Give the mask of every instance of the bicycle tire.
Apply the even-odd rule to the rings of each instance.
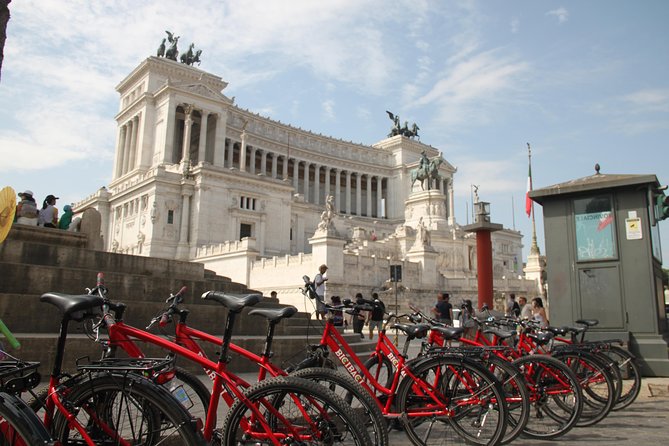
[[[511,362],[522,371],[530,389],[531,406],[530,417],[522,435],[536,439],[552,439],[560,437],[574,428],[580,417],[583,405],[582,393],[578,379],[572,371],[562,362],[554,358],[543,355],[529,355]]]
[[[376,446],[385,446],[389,444],[387,426],[384,416],[378,404],[368,391],[347,374],[341,371],[324,368],[310,368],[297,371],[290,375],[320,383],[321,384],[341,397],[357,414],[364,423],[370,438]]]
[[[211,398],[211,394],[206,385],[197,376],[181,367],[176,366],[175,369],[175,377],[162,385],[181,403],[181,404],[191,415],[195,419],[205,423],[207,412]]]
[[[194,421],[181,404],[177,403],[171,394],[161,386],[154,384],[149,380],[133,373],[102,373],[81,379],[77,379],[77,387],[70,387],[64,395],[64,403],[97,444],[116,444],[118,435],[136,445],[150,445],[168,441],[186,445],[203,446],[205,442]],[[55,412],[52,436],[64,445],[80,444],[81,438],[79,432],[71,428],[65,416],[60,412]]]
[[[503,438],[500,444],[507,444],[511,442],[521,435],[529,419],[530,413],[530,393],[528,389],[527,383],[521,371],[514,365],[510,362],[497,356],[492,354],[485,361],[486,366],[499,381],[506,396],[507,412],[507,427]]]
[[[411,367],[411,372],[418,380],[408,374],[398,385],[396,403],[407,435],[413,443],[427,446],[466,442],[470,444],[487,445],[497,445],[504,436],[506,425],[506,407],[504,392],[495,377],[480,364],[462,357],[434,356],[418,362]],[[434,415],[439,410],[439,405],[446,406],[445,415]],[[430,396],[429,392],[436,396]]]
[[[389,358],[375,354],[372,354],[363,364],[364,366],[379,384],[387,389],[391,388],[394,377],[394,368]],[[381,400],[385,404],[386,395],[376,392],[375,396]],[[369,387],[373,390],[373,387]]]
[[[284,438],[291,437],[294,442],[305,445],[347,445],[364,446],[373,444],[367,434],[362,422],[356,414],[341,398],[318,383],[293,376],[268,378],[251,387],[244,393],[250,404],[259,409],[264,420],[272,430],[271,436],[277,444],[281,444],[277,437]],[[220,437],[220,445],[258,445],[258,437],[264,438],[264,444],[274,444],[265,437],[267,433],[263,430],[250,432],[245,421],[252,412],[242,399],[232,405],[226,417]],[[260,423],[256,415],[253,415],[255,422],[251,424],[256,428]],[[306,438],[296,439],[293,434],[297,431]],[[314,435],[312,441],[307,437]]]
[[[618,346],[610,346],[610,348],[602,353],[615,361],[620,372],[622,380],[621,392],[617,402],[614,404],[613,411],[618,411],[627,407],[633,403],[637,398],[641,389],[641,370],[636,358],[633,354]]]
[[[568,365],[578,378],[581,386],[583,401],[583,409],[576,425],[578,427],[585,427],[595,425],[607,416],[617,399],[616,387],[606,364],[590,353],[579,351],[563,351],[552,356]]]
[[[19,398],[15,396],[4,392],[0,392],[0,446],[49,446],[54,444],[49,434],[44,426],[34,412]]]

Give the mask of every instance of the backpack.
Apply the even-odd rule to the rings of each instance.
[[[385,306],[382,301],[376,300],[373,303],[373,307],[371,317],[371,319],[376,321],[383,320],[384,315],[385,311]]]
[[[512,311],[515,316],[515,317],[519,317],[521,312],[521,311],[520,307],[518,303],[514,301],[512,309]]]

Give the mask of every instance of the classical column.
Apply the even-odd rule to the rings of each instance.
[[[289,160],[287,156],[283,156],[282,178],[283,180],[287,180],[288,178],[288,162]]]
[[[224,127],[222,124],[221,113],[215,113],[215,125],[214,150],[214,154],[213,165],[222,167],[225,165],[226,145],[226,141],[224,137]]]
[[[240,171],[246,171],[246,154],[247,148],[246,143],[247,135],[245,131],[243,131],[241,135],[241,139],[240,160],[240,168],[239,166]]]
[[[136,161],[138,153],[138,139],[139,121],[139,117],[135,116],[132,120],[132,127],[133,127],[129,160],[129,166],[128,170],[131,171],[136,167]]]
[[[371,175],[367,174],[367,190],[366,199],[367,197],[366,204],[367,207],[366,212],[366,216],[368,217],[372,217],[372,179]]]
[[[381,219],[382,215],[382,208],[383,204],[382,197],[383,199],[382,190],[382,185],[383,181],[382,177],[378,176],[376,177],[377,181],[377,208],[376,217]]]
[[[325,183],[324,196],[327,202],[327,198],[330,194],[330,180],[331,168],[329,167],[325,167],[325,180],[324,185]]]
[[[162,155],[162,162],[171,163],[176,163],[179,161],[175,147],[175,129],[177,121],[176,117],[177,107],[173,102],[174,98],[174,94],[170,94],[169,98],[167,115],[166,120],[166,127],[164,135],[165,139],[165,144],[164,151]]]
[[[267,152],[266,150],[262,150],[261,157],[261,163],[260,170],[259,174],[264,175],[262,176],[266,175],[266,168],[267,156]]]
[[[362,202],[361,192],[362,178],[361,174],[358,171],[356,174],[356,214],[357,216],[361,216]]]
[[[314,198],[313,203],[317,205],[320,203],[320,169],[321,166],[317,164],[314,164]]]
[[[299,193],[299,160],[295,159],[294,158],[293,169],[293,186],[295,190],[294,194],[295,193]]]
[[[272,155],[271,177],[272,178],[277,178],[277,177],[278,157],[276,152],[273,152]]]
[[[206,158],[206,141],[208,120],[209,112],[201,111],[200,133],[199,137],[198,154],[198,162],[205,162]]]
[[[180,229],[179,238],[177,249],[177,258],[184,260],[189,257],[188,246],[189,221],[190,213],[190,194],[186,191],[182,191],[182,208]]]
[[[182,169],[186,169],[190,164],[190,147],[192,127],[192,113],[194,109],[192,105],[186,105],[184,108],[185,114],[184,133],[182,151]]]
[[[351,216],[351,172],[347,170],[346,173],[346,183],[345,187],[346,203],[346,213]]]
[[[454,191],[452,178],[448,183],[448,224],[451,226],[455,225],[454,198]]]
[[[125,140],[124,144],[123,155],[123,165],[122,174],[127,174],[129,166],[130,150],[132,143],[133,124],[130,120],[126,125],[128,129]]]
[[[337,213],[341,213],[341,190],[340,192],[341,186],[341,172],[339,169],[335,169],[335,205]]]
[[[123,151],[127,130],[126,124],[119,127],[119,129],[115,161],[115,166],[114,170],[116,179],[122,175],[123,161]]]
[[[312,164],[306,161],[304,163],[304,194],[305,202],[309,203],[309,183],[310,177],[309,173],[311,165]]]
[[[251,146],[251,150],[249,160],[249,173],[254,174],[255,174],[255,168],[256,162],[257,149],[255,146]]]

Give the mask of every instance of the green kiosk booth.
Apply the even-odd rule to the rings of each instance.
[[[655,175],[601,174],[597,165],[594,175],[531,191],[529,196],[543,207],[548,290],[549,317],[551,325],[572,325],[577,319],[598,319],[600,323],[589,331],[589,339],[621,339],[626,342],[629,350],[640,358],[643,374],[647,376],[669,376],[669,333],[665,310],[659,225],[663,219],[669,216],[669,200]]]

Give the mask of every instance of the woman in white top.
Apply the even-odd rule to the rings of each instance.
[[[539,297],[535,297],[532,301],[532,320],[539,322],[541,328],[548,326],[548,321],[545,309],[543,305],[542,299]]]
[[[48,195],[44,200],[42,209],[39,212],[38,225],[41,226],[53,228],[56,228],[58,223],[58,211],[55,206],[56,200],[59,198],[52,195]]]

